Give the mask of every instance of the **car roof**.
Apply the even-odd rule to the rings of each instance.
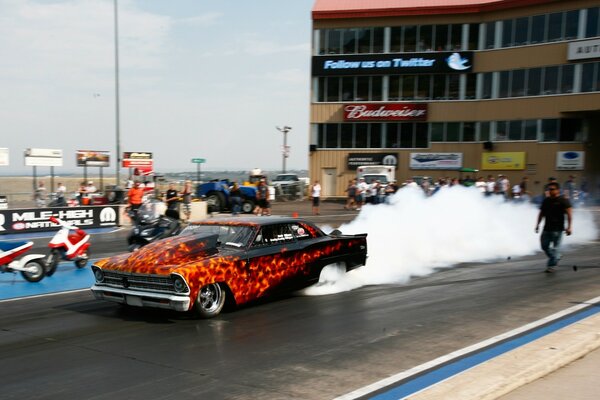
[[[259,226],[286,223],[302,223],[314,226],[313,223],[304,219],[300,218],[284,216],[244,216],[240,217],[216,217],[204,220],[190,222],[190,225],[211,225],[215,224],[224,225],[240,225]]]

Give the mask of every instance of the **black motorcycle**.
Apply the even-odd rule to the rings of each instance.
[[[170,212],[166,215],[162,215],[157,211],[159,202],[148,201],[144,203],[136,210],[130,210],[129,215],[132,220],[133,227],[128,238],[128,247],[130,251],[134,251],[148,244],[158,240],[179,234],[182,230],[182,226],[178,218]]]

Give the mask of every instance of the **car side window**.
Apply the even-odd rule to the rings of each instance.
[[[291,223],[291,229],[298,241],[299,240],[304,240],[314,238],[315,236],[314,232],[310,229],[308,229],[305,225],[297,223],[293,223],[292,225]]]
[[[263,226],[257,235],[253,243],[253,246],[275,245],[293,242],[295,240],[291,228],[286,224],[277,224],[275,225],[271,225]]]

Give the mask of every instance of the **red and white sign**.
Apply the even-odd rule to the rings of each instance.
[[[122,167],[127,168],[153,168],[153,154],[148,152],[124,152],[122,162]]]
[[[427,118],[427,103],[395,103],[393,104],[353,104],[344,106],[344,121],[383,120],[396,120],[425,121]]]

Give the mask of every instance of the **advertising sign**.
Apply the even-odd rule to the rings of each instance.
[[[556,170],[584,170],[584,164],[585,152],[581,151],[557,151],[556,166]]]
[[[345,55],[313,56],[312,61],[312,76],[369,75],[382,75],[448,73],[460,73],[471,72],[473,65],[473,52],[466,51],[462,52],[440,52],[406,53]]]
[[[97,151],[81,150],[77,150],[76,157],[76,165],[79,167],[107,167],[111,164],[109,162],[110,160],[109,151]]]
[[[9,164],[9,149],[7,148],[0,148],[0,166],[8,166]]]
[[[484,152],[482,155],[482,164],[481,169],[486,170],[524,170],[526,165],[525,162],[525,152]]]
[[[10,210],[0,210],[0,234],[17,233],[24,233],[56,230],[61,228],[48,219],[53,216],[82,228],[88,228],[111,227],[119,225],[119,210],[118,206],[93,206],[89,207],[70,207]]]
[[[461,168],[463,163],[463,153],[410,153],[409,169],[414,169],[448,170]]]
[[[148,152],[123,152],[122,167],[127,168],[153,168],[153,154]]]
[[[600,39],[593,39],[589,40],[586,40],[571,42],[568,45],[568,61],[576,60],[596,58],[600,57]]]
[[[30,148],[25,150],[25,166],[63,166],[63,157],[62,150],[54,149],[46,149]]]
[[[347,168],[350,170],[356,170],[356,168],[360,166],[371,165],[390,165],[397,166],[398,162],[398,153],[349,153],[347,161]]]
[[[427,103],[374,104],[370,103],[368,104],[352,104],[344,106],[344,121],[363,121],[386,120],[400,120],[423,121],[427,119]]]

